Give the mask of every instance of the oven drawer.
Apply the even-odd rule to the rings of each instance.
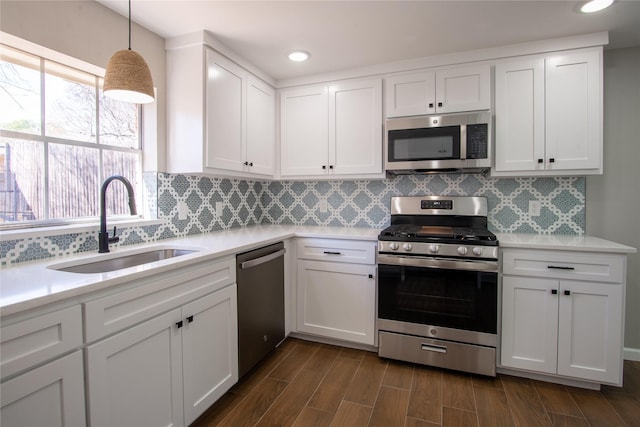
[[[620,283],[624,280],[623,276],[625,256],[609,254],[542,250],[528,250],[506,249],[502,251],[502,274],[543,277],[573,280],[579,280]]]
[[[362,241],[331,239],[302,238],[297,240],[297,258],[302,259],[337,262],[365,264],[375,265],[375,258],[377,243],[369,241]]]
[[[491,376],[496,376],[496,348],[472,345],[426,338],[389,332],[379,331],[379,356],[392,359],[457,370]]]

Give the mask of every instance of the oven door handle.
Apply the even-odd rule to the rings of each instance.
[[[385,265],[408,266],[416,267],[435,268],[457,270],[479,271],[486,272],[498,272],[498,264],[496,261],[480,260],[474,260],[470,261],[439,258],[431,258],[415,256],[390,255],[378,254],[378,265]]]

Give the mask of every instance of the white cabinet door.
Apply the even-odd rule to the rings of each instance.
[[[386,86],[385,94],[386,117],[396,117],[431,114],[435,113],[435,72],[428,72],[402,75],[388,77],[385,82]]]
[[[478,65],[480,66],[460,67],[437,71],[435,83],[436,101],[436,112],[441,113],[447,113],[480,110],[489,110],[491,106],[490,65]]]
[[[600,51],[590,52],[567,53],[553,56],[546,59],[546,134],[547,168],[552,170],[575,169],[601,169],[602,147],[602,85]]]
[[[298,260],[298,308],[297,313],[298,331],[305,332],[321,336],[370,345],[374,345],[375,313],[375,266],[346,264],[303,260]]]
[[[561,281],[560,293],[558,351],[558,374],[602,382],[619,384],[622,380],[622,355],[620,350],[622,346],[622,326],[623,288],[622,284],[609,284]]]
[[[542,56],[533,56],[525,59],[497,64],[495,69],[496,93],[496,115],[495,166],[492,172],[497,176],[545,176],[602,173],[602,69],[601,50],[597,49]]]
[[[558,315],[558,280],[504,276],[503,281],[502,316],[501,362],[502,366],[531,370],[556,374]]]
[[[491,106],[491,90],[490,65],[474,65],[476,66],[463,67],[409,74],[390,77],[386,79],[386,117],[396,117],[481,110],[489,110]]]
[[[246,124],[246,148],[243,157],[245,170],[254,174],[259,174],[273,176],[275,171],[275,92],[272,87],[251,75],[247,75]]]
[[[312,86],[281,92],[281,176],[310,176],[323,174],[328,168],[328,86]]]
[[[245,73],[243,69],[210,49],[205,49],[206,53],[206,128],[205,167],[239,171],[243,171],[243,147],[246,136],[244,131],[245,117],[245,112],[243,103],[245,98]]]
[[[88,377],[89,420],[92,427],[107,426],[117,427],[122,426],[183,426],[182,358],[181,333],[175,322],[182,321],[180,308],[166,313],[90,346],[86,349]]]
[[[189,425],[238,381],[237,305],[237,293],[235,284],[184,306],[182,310],[184,325],[182,329],[185,425]]]
[[[329,88],[329,151],[330,173],[337,174],[371,174],[382,173],[382,83],[380,79],[372,79],[332,84]]]
[[[545,149],[544,102],[544,58],[535,58],[528,60],[497,64],[495,70],[496,140],[495,171],[531,171],[544,168]]]
[[[74,427],[86,425],[85,410],[83,365],[82,354],[79,350],[66,356],[29,371],[5,382],[0,387],[1,404],[0,413],[0,425],[7,427],[17,426],[40,427]]]

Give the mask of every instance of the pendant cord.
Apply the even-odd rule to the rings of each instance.
[[[131,0],[129,0],[129,23],[129,34],[128,45],[128,49],[131,50]]]

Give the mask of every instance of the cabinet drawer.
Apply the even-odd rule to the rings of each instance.
[[[350,263],[369,264],[375,264],[376,242],[327,239],[316,239],[306,238],[297,240],[297,259],[303,259],[325,261]]]
[[[502,268],[504,274],[543,277],[573,280],[581,280],[620,283],[624,281],[625,261],[625,256],[600,253],[583,253],[577,252],[512,250],[502,250]]]
[[[82,321],[80,304],[72,307],[26,320],[2,327],[0,335],[0,365],[1,377],[3,378],[55,357],[82,345]]]
[[[167,275],[154,276],[140,281],[138,286],[85,303],[85,333],[86,341],[90,342],[136,324],[235,282],[236,278],[235,263],[233,257],[223,261],[213,262],[193,267],[184,268]]]

